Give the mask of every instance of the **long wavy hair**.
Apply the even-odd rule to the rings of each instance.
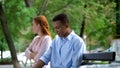
[[[43,15],[41,15],[36,17],[32,20],[34,20],[36,24],[40,25],[41,29],[41,32],[45,35],[49,35],[52,39],[51,35],[49,25],[47,20],[45,16]]]

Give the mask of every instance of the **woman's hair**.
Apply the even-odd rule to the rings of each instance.
[[[36,17],[32,20],[34,20],[36,24],[39,24],[41,28],[41,32],[45,35],[49,35],[52,39],[50,32],[49,25],[47,20],[45,16],[41,15]]]

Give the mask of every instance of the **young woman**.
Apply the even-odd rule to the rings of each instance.
[[[49,48],[52,41],[51,34],[50,35],[49,25],[47,20],[45,16],[38,16],[34,18],[32,22],[32,27],[34,34],[37,34],[34,38],[33,40],[27,49],[26,48],[25,54],[28,59],[33,59],[35,62],[36,63],[39,59]]]

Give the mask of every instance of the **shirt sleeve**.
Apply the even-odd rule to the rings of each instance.
[[[82,61],[83,52],[84,54],[86,50],[86,46],[82,39],[78,40],[80,41],[77,40],[75,41],[73,49],[74,49],[73,57],[72,58],[72,63],[73,61],[71,68],[78,68],[80,65]]]
[[[25,56],[29,59],[31,59],[30,56],[31,51],[27,48],[26,48],[25,52]]]
[[[52,49],[53,41],[49,49],[48,48],[48,52],[47,50],[43,55],[43,56],[40,57],[40,61],[41,59],[47,66],[48,62],[52,59],[51,58]]]
[[[30,44],[26,49],[25,52],[25,56],[29,59],[31,59],[30,54],[33,46],[35,42],[38,37],[39,36],[35,36],[31,43]]]
[[[42,55],[48,50],[52,41],[50,37],[46,36],[43,40],[41,44],[40,43],[40,47],[37,54],[34,58],[35,62],[37,62]]]

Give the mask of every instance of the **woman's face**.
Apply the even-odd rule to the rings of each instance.
[[[38,33],[40,30],[40,25],[36,24],[34,20],[32,22],[32,29],[34,33],[34,34],[38,34]]]

